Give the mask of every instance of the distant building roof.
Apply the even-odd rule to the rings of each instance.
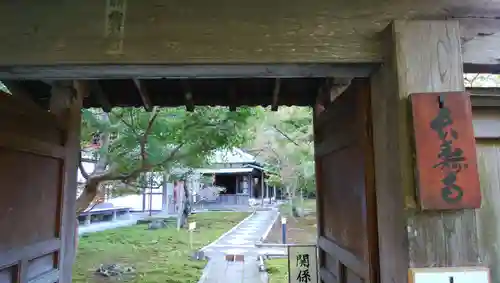
[[[211,164],[218,163],[252,163],[256,162],[256,160],[254,156],[245,152],[242,150],[238,148],[234,148],[230,150],[219,150],[215,152],[213,156],[209,159],[209,163],[213,163]]]
[[[211,168],[197,169],[196,171],[201,174],[223,174],[242,173],[249,173],[253,171],[255,169],[253,168],[245,167],[247,168],[225,168],[209,169]]]

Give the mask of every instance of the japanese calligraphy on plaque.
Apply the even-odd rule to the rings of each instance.
[[[416,157],[416,165],[417,193],[421,208],[425,210],[446,210],[470,208],[479,208],[481,203],[481,196],[477,166],[475,142],[472,120],[472,113],[469,95],[465,93],[445,93],[420,93],[411,95],[413,121]]]
[[[317,247],[314,245],[292,245],[288,246],[289,272],[289,283],[318,283],[317,251]]]
[[[127,0],[107,0],[106,3],[105,33],[106,45],[106,52],[109,54],[121,54],[123,51],[123,44],[125,29],[125,19],[127,3]]]

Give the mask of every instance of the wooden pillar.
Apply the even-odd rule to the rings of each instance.
[[[248,177],[248,190],[249,198],[253,198],[253,180],[254,182],[252,174],[250,174],[246,177]]]
[[[461,266],[468,265],[477,265],[479,260],[476,231],[475,212],[471,210],[454,211],[445,213],[437,212],[419,212],[415,196],[414,167],[412,157],[412,134],[410,120],[411,115],[408,97],[410,93],[421,92],[460,91],[464,90],[459,25],[457,21],[395,21],[383,33],[384,47],[387,52],[384,65],[371,79],[372,89],[372,102],[376,184],[381,282],[407,282],[409,267]]]
[[[76,202],[77,186],[77,172],[80,149],[80,136],[81,114],[82,101],[86,91],[85,87],[77,81],[73,88],[69,82],[64,82],[53,86],[50,111],[66,124],[66,128],[64,140],[65,149],[64,170],[64,187],[63,194],[61,199],[62,203],[61,232],[61,239],[62,245],[60,253],[58,257],[60,269],[60,278],[59,282],[71,282],[72,268],[76,254],[77,234]]]

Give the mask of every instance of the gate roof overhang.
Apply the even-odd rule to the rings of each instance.
[[[282,0],[228,1],[224,0],[204,1],[91,1],[49,1],[37,6],[33,1],[0,2],[0,33],[2,40],[0,47],[0,80],[9,80],[28,93],[42,105],[49,99],[51,80],[63,80],[90,79],[93,86],[91,94],[84,102],[85,107],[145,106],[220,105],[236,107],[242,105],[311,105],[325,78],[367,77],[384,59],[386,49],[381,35],[392,20],[455,20],[459,22],[464,72],[500,73],[500,0],[423,0],[419,1],[375,0],[346,1],[342,0]],[[280,81],[277,93],[277,77]]]

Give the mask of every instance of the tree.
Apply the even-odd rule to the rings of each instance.
[[[246,126],[249,118],[256,113],[256,109],[246,108],[241,108],[237,111],[232,112],[220,107],[197,107],[194,112],[188,112],[183,108],[155,108],[150,112],[136,108],[117,108],[108,113],[95,109],[82,110],[82,149],[91,144],[98,144],[99,149],[95,150],[96,164],[93,173],[86,172],[80,161],[80,171],[86,180],[82,192],[77,200],[77,213],[85,210],[92,202],[98,193],[101,186],[107,184],[115,190],[140,187],[141,175],[145,172],[170,170],[176,168],[189,168],[201,166],[205,161],[207,156],[217,149],[222,148],[228,148],[241,145],[247,138]]]
[[[271,172],[268,178],[268,183],[281,187],[285,187],[290,188],[292,193],[297,190],[301,190],[308,195],[315,195],[315,181],[313,149],[312,112],[311,108],[301,107],[281,107],[277,112],[265,111],[260,121],[255,123],[254,132],[255,138],[252,143],[247,146],[249,151],[261,158],[265,161],[267,169]]]

